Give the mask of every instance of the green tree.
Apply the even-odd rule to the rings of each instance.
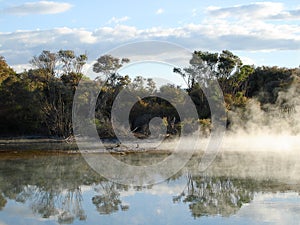
[[[236,72],[238,72],[241,66],[242,66],[242,62],[239,57],[235,55],[231,52],[227,50],[223,50],[218,59],[218,68],[217,75],[219,78],[223,78],[227,79]]]
[[[124,64],[129,62],[129,59],[125,58],[122,59],[116,58],[110,55],[104,55],[99,57],[93,66],[93,71],[102,75],[96,77],[96,82],[98,82],[102,87],[96,103],[96,110],[95,114],[97,127],[98,132],[101,134],[101,137],[110,137],[114,136],[114,134],[111,123],[111,112],[114,100],[120,91],[131,82],[129,76],[122,76],[117,72]]]
[[[49,79],[55,76],[57,63],[57,54],[49,51],[44,50],[39,56],[34,56],[32,60],[30,60],[30,64],[35,67],[39,69],[44,70],[45,74],[48,80]]]
[[[244,102],[244,97],[247,87],[247,81],[249,76],[253,73],[254,69],[253,67],[246,65],[243,66],[241,59],[228,50],[223,50],[220,54],[200,51],[195,51],[192,56],[189,67],[181,69],[179,68],[174,68],[174,72],[181,74],[184,79],[187,79],[187,91],[196,105],[200,120],[210,117],[210,111],[207,99],[203,91],[204,89],[209,88],[209,92],[217,97],[218,93],[215,93],[214,86],[211,86],[213,80],[217,81],[225,97],[228,105],[232,104],[236,99],[239,103]]]
[[[15,74],[15,71],[10,67],[8,65],[4,57],[2,56],[0,56],[0,88],[2,83],[2,82],[6,80],[9,77],[14,74]]]
[[[27,72],[22,73],[18,74],[9,67],[5,61],[3,57],[1,57],[0,66],[1,77],[0,90],[0,115],[1,119],[0,128],[0,132],[5,135],[13,135],[32,134],[40,132],[39,128],[40,126],[40,114],[39,105],[37,99],[36,91],[36,87],[30,80],[28,76]]]
[[[67,137],[72,135],[72,100],[77,86],[80,80],[83,76],[82,71],[83,67],[87,60],[87,56],[83,54],[78,56],[71,50],[61,50],[56,53],[53,53],[49,51],[44,51],[38,56],[34,56],[32,60],[30,61],[37,70],[29,71],[36,76],[41,83],[41,90],[40,101],[44,124],[46,125],[50,133],[50,134],[62,137]]]
[[[279,92],[287,89],[293,83],[293,78],[294,70],[285,68],[273,67],[261,66],[263,67],[257,67],[248,79],[247,97],[257,97],[259,101],[263,104],[270,103],[274,104],[276,102]]]
[[[93,71],[96,73],[101,73],[107,76],[109,77],[107,78],[114,78],[114,75],[118,75],[116,73],[118,69],[120,69],[124,64],[129,62],[130,60],[126,58],[121,58],[123,59],[116,58],[110,55],[103,55],[97,59],[96,63],[94,63],[93,67]]]

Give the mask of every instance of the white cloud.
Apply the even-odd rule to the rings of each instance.
[[[298,204],[299,195],[296,193],[273,193],[269,194],[261,193],[257,193],[253,200],[250,204],[243,206],[240,210],[236,215],[237,218],[241,217],[246,219],[250,219],[254,224],[258,224],[258,222],[262,223],[271,224],[293,224],[298,223],[295,221],[299,221],[300,217],[299,215],[300,211],[299,202]],[[252,216],[255,215],[255,218]]]
[[[70,9],[72,6],[71,4],[62,2],[44,1],[39,1],[37,2],[28,2],[23,4],[10,7],[6,8],[2,10],[3,13],[16,15],[23,16],[34,14],[55,14],[64,12]]]
[[[24,70],[30,70],[28,69],[32,68],[30,64],[29,63],[27,64],[21,64],[13,65],[12,67],[16,72],[21,73],[19,72],[24,72]]]
[[[222,18],[237,18],[245,20],[261,19],[266,20],[277,20],[296,19],[300,19],[300,9],[292,10],[285,10],[283,3],[277,2],[255,2],[257,3],[252,3],[245,5],[238,5],[230,7],[223,8],[217,7],[212,6],[207,8],[207,12],[212,16]]]
[[[158,15],[164,13],[164,9],[160,8],[156,11],[157,16]]]
[[[299,20],[300,18],[300,9],[298,9],[296,10],[284,11],[276,15],[274,15],[268,18],[268,19],[279,20],[295,19]]]
[[[15,64],[25,64],[35,55],[39,54],[43,50],[47,50],[56,51],[60,49],[72,49],[81,53],[87,51],[91,60],[103,53],[121,44],[137,41],[150,40],[170,41],[181,45],[192,50],[199,49],[203,49],[211,51],[219,51],[223,49],[246,51],[296,50],[300,50],[299,25],[277,25],[258,21],[251,23],[236,22],[232,23],[226,20],[207,20],[199,24],[189,24],[173,28],[168,28],[154,27],[147,29],[139,29],[133,26],[118,25],[102,27],[94,30],[71,28],[64,27],[47,30],[24,31],[20,31],[5,33],[0,33],[0,44],[1,42],[0,55],[5,57],[10,65]]]
[[[72,49],[80,53],[87,52],[91,60],[111,49],[123,44],[137,41],[150,40],[166,41],[173,42],[191,50],[200,49],[211,51],[219,51],[224,49],[228,49],[234,51],[276,51],[289,50],[291,51],[300,50],[300,25],[293,23],[286,23],[282,20],[281,23],[272,23],[274,20],[266,20],[266,18],[275,18],[288,12],[292,15],[292,11],[286,11],[282,3],[278,3],[262,2],[224,8],[209,7],[208,12],[208,17],[198,23],[192,23],[170,28],[154,27],[140,29],[134,26],[121,25],[120,23],[129,20],[127,16],[119,18],[113,17],[109,22],[112,24],[93,30],[63,27],[46,30],[23,31],[19,31],[4,33],[0,33],[0,55],[4,56],[10,65],[25,64],[35,55],[39,54],[43,50],[56,51],[60,49]],[[245,22],[250,17],[255,19]],[[245,61],[252,61],[245,57]],[[296,10],[294,10],[294,19],[296,14]],[[242,19],[232,19],[233,17]],[[255,59],[256,62],[260,60]]]
[[[281,3],[267,2],[259,2],[257,3],[251,3],[247,5],[238,5],[230,7],[224,8],[214,7],[210,7],[207,9],[209,13],[213,16],[222,17],[220,18],[233,17],[254,18],[263,18],[267,17],[271,15],[276,15],[281,12],[282,12],[283,8],[283,4]]]
[[[257,64],[253,59],[248,57],[240,56],[241,61],[242,59],[243,64],[248,65],[257,65]]]
[[[112,17],[108,22],[108,24],[119,24],[123,22],[127,21],[131,18],[127,16],[125,16],[120,18],[114,17]]]

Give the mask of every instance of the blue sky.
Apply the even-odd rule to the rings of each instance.
[[[25,69],[31,57],[38,54],[43,50],[56,51],[62,49],[71,49],[79,53],[87,53],[91,61],[114,48],[128,43],[151,40],[166,41],[182,46],[190,51],[197,50],[204,50],[218,52],[224,49],[230,50],[242,58],[245,64],[266,65],[276,65],[290,67],[298,67],[300,63],[299,51],[300,47],[300,2],[295,0],[283,1],[257,1],[251,2],[242,0],[230,1],[201,1],[197,0],[177,1],[166,0],[162,1],[139,1],[135,0],[125,1],[70,1],[0,0],[0,55],[4,56],[9,64],[19,71]]]

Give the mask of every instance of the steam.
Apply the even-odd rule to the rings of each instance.
[[[278,96],[276,102],[273,104],[261,104],[258,99],[253,98],[248,100],[245,108],[236,108],[228,111],[228,117],[230,124],[228,129],[222,138],[222,142],[219,151],[224,152],[242,152],[246,153],[253,152],[274,152],[286,154],[288,152],[295,154],[300,148],[300,88],[299,82],[294,82],[287,90],[278,92]],[[203,135],[200,139],[197,151],[200,152],[204,152],[212,137]],[[185,149],[182,151],[191,150],[189,149],[195,141],[188,137],[183,137],[187,144]],[[175,145],[171,142],[163,143],[163,149],[172,149]]]
[[[300,117],[299,105],[300,101],[299,98],[300,94],[296,87],[292,86],[287,92],[279,92],[277,100],[275,104],[268,104],[261,107],[261,104],[255,99],[250,100],[247,105],[245,109],[237,109],[229,112],[229,118],[232,123],[231,132],[235,132],[241,134],[256,134],[254,135],[262,134],[266,135],[267,134],[283,134],[296,135],[300,133]]]
[[[279,92],[275,104],[269,104],[261,105],[257,99],[251,99],[243,110],[240,108],[229,111],[228,117],[231,122],[230,127],[222,146],[225,149],[237,150],[239,151],[243,150],[272,151],[284,151],[299,150],[300,146],[300,90],[296,82],[287,90]]]

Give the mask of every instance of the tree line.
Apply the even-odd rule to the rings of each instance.
[[[248,101],[255,98],[260,103],[263,110],[266,104],[276,104],[280,92],[286,92],[291,86],[299,83],[300,69],[262,66],[244,65],[241,59],[228,50],[224,50],[220,53],[197,51],[193,52],[188,68],[173,68],[174,76],[180,75],[186,82],[186,87],[168,84],[158,87],[152,79],[139,76],[132,78],[128,75],[122,75],[117,72],[121,67],[130,62],[130,59],[121,59],[108,55],[100,56],[93,66],[93,71],[100,74],[93,82],[97,84],[101,90],[97,100],[95,112],[95,119],[99,136],[108,138],[115,137],[111,122],[111,112],[113,103],[120,92],[126,88],[133,90],[137,93],[137,100],[129,115],[130,130],[141,137],[150,136],[149,125],[150,120],[155,117],[161,117],[168,134],[180,134],[181,128],[195,130],[195,123],[209,128],[211,114],[209,105],[201,87],[211,80],[217,80],[224,96],[226,110],[229,111],[238,108],[242,109],[246,107]],[[5,136],[32,135],[51,136],[66,138],[73,135],[72,126],[72,109],[74,93],[80,81],[92,82],[92,80],[84,74],[83,69],[88,59],[86,54],[76,55],[73,50],[60,50],[56,53],[45,50],[30,60],[31,68],[22,72],[18,73],[9,66],[3,56],[0,57],[0,135]],[[167,95],[173,99],[177,99],[181,107],[185,107],[185,102],[182,96],[185,92],[192,100],[196,107],[198,115],[198,121],[181,121],[175,107],[164,99],[157,97],[157,93]],[[280,102],[279,106],[287,113],[294,107],[289,104],[289,98]],[[138,98],[146,93],[152,93],[148,98]]]

